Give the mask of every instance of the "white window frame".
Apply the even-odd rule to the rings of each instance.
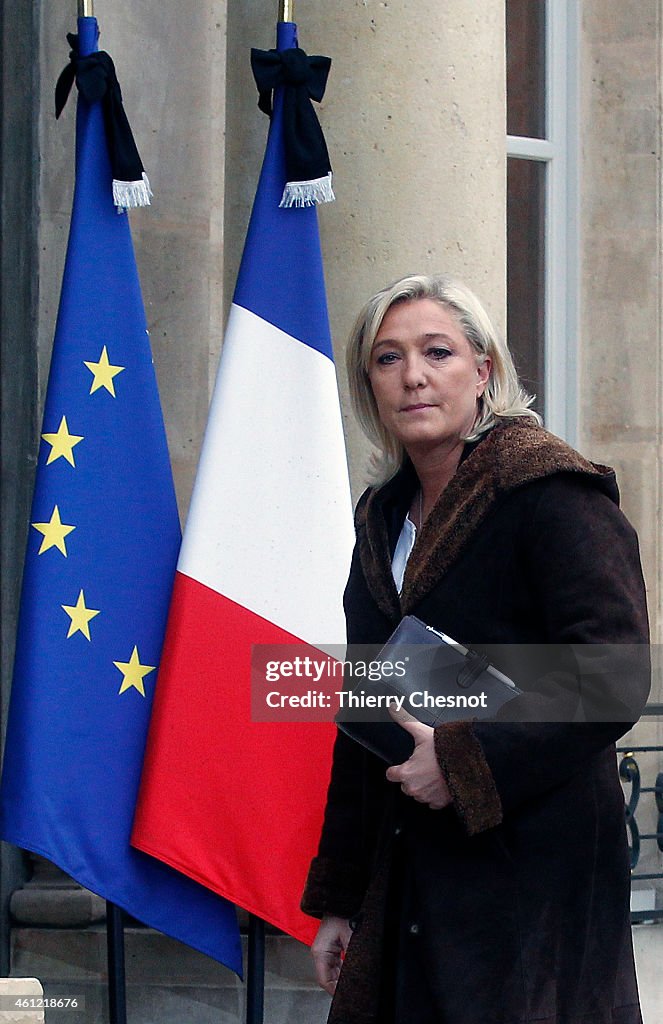
[[[576,0],[546,0],[545,64],[546,137],[541,139],[507,135],[507,157],[545,162],[544,323],[544,397],[546,427],[573,445],[578,444],[578,382],[579,280],[578,85],[579,5]]]

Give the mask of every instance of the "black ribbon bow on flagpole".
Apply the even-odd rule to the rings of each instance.
[[[68,33],[67,38],[71,48],[69,58],[70,62],[59,75],[55,91],[55,114],[58,119],[65,106],[75,80],[80,95],[89,103],[101,102],[113,179],[113,191],[115,204],[121,208],[148,205],[152,194],[123,105],[121,91],[112,59],[106,51],[98,51],[82,58],[79,54],[78,35]]]
[[[301,48],[295,47],[283,51],[251,49],[251,65],[259,93],[259,109],[271,117],[273,91],[279,87],[283,87],[283,126],[287,182],[280,206],[306,206],[334,199],[331,183],[331,167],[325,139],[311,100],[320,102],[324,94],[332,59],[322,56],[308,56]]]

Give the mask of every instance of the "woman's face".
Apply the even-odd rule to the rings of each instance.
[[[369,362],[369,378],[382,424],[411,454],[440,447],[453,448],[470,432],[476,417],[478,398],[482,395],[489,377],[491,362],[487,356],[478,364],[476,354],[460,328],[453,313],[430,297],[397,303],[388,310],[376,336]]]

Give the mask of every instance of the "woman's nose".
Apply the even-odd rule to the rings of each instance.
[[[426,369],[425,362],[416,356],[406,358],[403,364],[403,383],[406,388],[411,389],[418,388],[424,386],[426,382]]]

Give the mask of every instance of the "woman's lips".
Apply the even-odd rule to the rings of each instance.
[[[402,412],[412,412],[430,408],[434,407],[430,404],[424,403],[419,403],[400,408]]]

